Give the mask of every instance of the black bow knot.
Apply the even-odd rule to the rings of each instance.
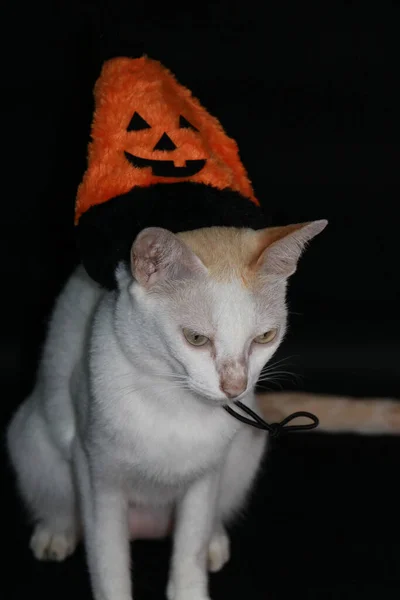
[[[304,411],[298,411],[284,418],[281,422],[269,424],[256,413],[240,401],[236,401],[235,404],[237,406],[252,418],[250,419],[236,412],[229,406],[225,405],[224,407],[227,412],[232,416],[244,423],[260,429],[268,431],[272,437],[277,437],[283,432],[307,430],[315,429],[319,425],[319,421],[317,417],[311,413]],[[305,417],[311,420],[311,423],[298,425],[289,425],[287,424],[299,417]]]

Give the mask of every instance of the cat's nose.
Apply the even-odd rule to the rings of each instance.
[[[246,390],[247,386],[247,376],[242,377],[228,380],[221,379],[221,390],[225,393],[228,398],[232,399],[239,396]]]
[[[240,359],[239,360],[229,359],[219,363],[219,370],[220,388],[226,395],[230,399],[235,398],[241,394],[246,390],[248,383],[248,377],[247,366],[244,360]]]

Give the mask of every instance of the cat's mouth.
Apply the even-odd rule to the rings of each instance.
[[[198,397],[198,399],[209,404],[214,406],[217,405],[223,406],[223,405],[228,403],[230,401],[224,396],[220,396],[196,386],[197,385],[189,384],[189,386],[193,394]]]
[[[185,166],[175,166],[174,161],[170,160],[158,160],[142,158],[134,155],[124,150],[124,155],[131,164],[137,168],[142,168],[151,167],[153,175],[163,177],[175,177],[180,178],[193,176],[200,172],[204,167],[206,163],[206,159],[192,160],[186,160]]]
[[[229,407],[233,407],[236,401],[240,400],[246,396],[248,392],[248,390],[245,391],[238,396],[233,398],[228,398],[225,394],[217,395],[197,387],[192,384],[190,387],[193,393],[198,396],[200,400],[214,406]]]

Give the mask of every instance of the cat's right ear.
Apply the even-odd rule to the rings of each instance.
[[[286,279],[292,275],[296,270],[299,259],[307,244],[317,235],[323,231],[327,224],[327,220],[317,220],[317,221],[295,224],[279,227],[268,228],[260,232],[262,251],[256,263],[256,267],[265,275],[271,278],[282,279]]]
[[[131,269],[133,277],[143,287],[147,289],[163,281],[178,280],[194,276],[194,275],[207,272],[206,268],[200,259],[180,240],[171,232],[161,228],[151,227],[143,230],[137,237],[132,246],[131,253]]]

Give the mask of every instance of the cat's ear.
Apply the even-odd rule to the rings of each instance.
[[[262,250],[256,262],[256,268],[265,275],[285,279],[292,275],[296,270],[298,261],[308,242],[322,231],[327,226],[328,220],[318,220],[310,222],[270,228],[263,230],[260,234]]]
[[[206,273],[206,268],[200,259],[180,240],[171,232],[161,228],[152,227],[145,229],[138,235],[131,248],[131,265],[132,275],[140,285],[148,289],[157,283],[164,281],[178,280],[191,277],[202,272]]]

